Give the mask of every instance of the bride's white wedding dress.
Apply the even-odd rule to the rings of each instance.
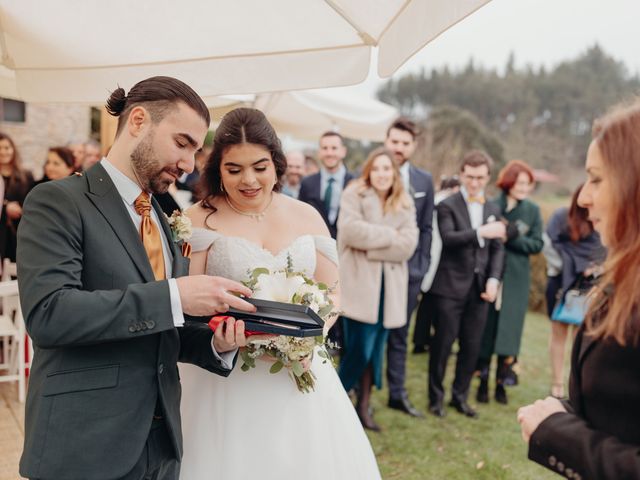
[[[179,364],[183,394],[181,407],[184,443],[181,478],[185,480],[218,479],[222,480],[269,479],[376,480],[380,476],[373,452],[352,405],[332,365],[315,354],[311,369],[317,377],[315,391],[306,394],[300,393],[284,368],[277,374],[269,374],[270,363],[256,360],[256,368],[243,373],[238,364],[227,379],[194,366]],[[209,249],[206,273],[239,281],[246,280],[248,271],[258,267],[284,269],[289,254],[295,270],[304,272],[311,277],[315,271],[317,250],[335,263],[337,256],[334,240],[303,234],[276,255],[243,238],[225,236],[206,229],[195,228],[191,240],[194,252]]]

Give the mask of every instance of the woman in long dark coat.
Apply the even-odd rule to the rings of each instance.
[[[476,399],[482,403],[488,402],[488,386],[489,370],[492,354],[497,354],[496,382],[495,397],[499,403],[507,404],[507,398],[504,382],[512,363],[519,353],[525,315],[528,305],[530,278],[530,255],[539,253],[543,248],[542,231],[542,221],[539,208],[536,204],[527,199],[534,185],[533,171],[524,161],[512,160],[499,173],[497,185],[502,192],[496,200],[500,207],[504,220],[508,222],[505,246],[505,267],[503,277],[501,301],[491,305],[485,330],[478,364],[481,380]]]
[[[640,203],[640,99],[630,106],[620,107],[595,123],[592,142],[587,153],[586,168],[588,179],[581,191],[578,203],[588,210],[589,218],[608,250],[603,272],[590,298],[590,309],[576,337],[572,355],[569,400],[564,402],[550,396],[518,410],[518,418],[524,440],[528,442],[528,458],[569,479],[627,480],[640,479],[640,298],[640,221],[636,207]]]

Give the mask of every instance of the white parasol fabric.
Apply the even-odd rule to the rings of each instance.
[[[390,76],[410,57],[438,35],[490,0],[200,0],[0,0],[0,52],[5,70],[0,71],[0,95],[32,102],[65,102],[101,104],[116,84],[128,88],[138,81],[153,75],[170,75],[184,80],[203,96],[283,91],[357,84],[367,77],[373,51],[378,55],[378,74],[383,77]]]
[[[336,131],[347,137],[360,140],[383,141],[388,127],[399,114],[396,108],[371,98],[353,96],[330,91],[318,92],[308,91],[288,92],[257,95],[253,105],[263,111],[278,132],[288,134],[298,139],[317,140],[322,133],[329,130]]]

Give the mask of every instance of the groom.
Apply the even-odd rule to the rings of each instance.
[[[245,344],[244,323],[231,321],[213,334],[207,325],[184,317],[207,316],[233,307],[252,312],[253,307],[233,293],[250,294],[250,290],[233,281],[204,275],[187,277],[189,260],[182,255],[180,245],[173,243],[170,229],[152,194],[164,193],[176,178],[194,168],[194,154],[201,149],[210,120],[208,109],[199,96],[187,85],[170,77],[153,77],[137,83],[127,94],[119,87],[106,103],[110,113],[119,117],[116,138],[108,156],[83,174],[40,185],[27,198],[18,235],[18,274],[23,313],[35,350],[26,405],[24,450],[20,465],[20,475],[33,479],[178,479],[182,442],[179,410],[180,392],[177,361],[192,363],[223,376],[229,375],[237,348]]]

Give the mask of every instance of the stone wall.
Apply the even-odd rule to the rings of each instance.
[[[26,104],[26,123],[8,122],[0,122],[0,130],[10,135],[18,147],[24,166],[32,171],[36,179],[41,177],[48,148],[52,146],[63,146],[69,143],[85,142],[89,139],[91,128],[90,106],[85,106],[50,104]]]

